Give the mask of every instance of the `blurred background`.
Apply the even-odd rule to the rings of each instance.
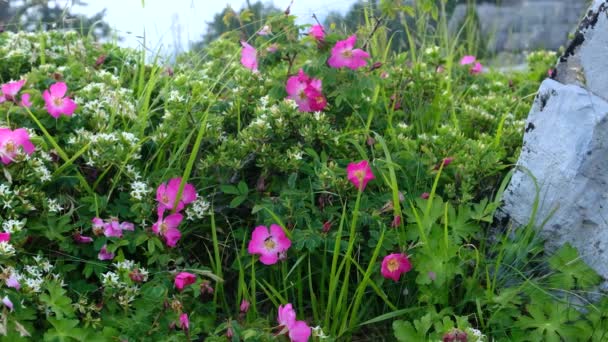
[[[4,30],[18,31],[23,30],[74,29],[106,41],[113,40],[122,46],[137,47],[143,46],[151,51],[170,57],[185,51],[201,49],[223,33],[232,30],[242,30],[244,35],[254,35],[264,24],[264,20],[268,15],[287,11],[297,16],[297,22],[303,24],[319,22],[329,27],[349,33],[355,31],[358,26],[364,22],[366,10],[374,12],[376,17],[381,18],[389,34],[393,36],[392,49],[398,51],[408,48],[405,26],[415,27],[415,17],[408,13],[408,5],[414,0],[272,0],[170,0],[0,0],[0,24]],[[517,64],[525,51],[540,49],[558,50],[565,43],[589,4],[587,0],[420,0],[424,2],[443,2],[449,19],[449,30],[455,35],[462,34],[463,30],[475,29],[481,52],[477,51],[478,56],[500,60],[501,64]]]

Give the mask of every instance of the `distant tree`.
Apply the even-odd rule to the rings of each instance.
[[[272,3],[263,4],[261,0],[252,4],[247,0],[246,4],[238,13],[228,5],[222,12],[216,14],[211,22],[207,22],[208,27],[206,32],[203,36],[201,41],[193,44],[193,49],[197,50],[202,48],[218,38],[223,34],[235,30],[239,30],[244,38],[250,37],[262,28],[267,17],[273,14],[280,13],[281,10],[273,6]]]
[[[81,14],[73,14],[72,12],[75,6],[84,7],[88,4],[81,0],[71,0],[67,5],[61,6],[59,2],[52,0],[0,0],[0,23],[5,30],[16,31],[27,31],[61,29],[72,29],[87,34],[91,33],[97,38],[107,37],[110,33],[110,26],[103,19],[105,15],[105,9],[89,17]]]

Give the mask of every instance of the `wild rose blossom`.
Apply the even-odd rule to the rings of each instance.
[[[319,42],[324,41],[325,35],[325,31],[323,26],[318,24],[314,25],[312,25],[309,31],[309,35]]]
[[[15,102],[17,95],[25,83],[27,81],[22,79],[22,80],[10,82],[4,84],[0,87],[2,92],[2,97],[7,101],[11,101]]]
[[[189,319],[187,313],[182,313],[179,318],[180,322],[180,325],[182,330],[189,330]]]
[[[255,72],[258,70],[257,53],[256,49],[245,41],[241,41],[242,48],[241,53],[241,64],[246,68],[251,70]]]
[[[473,75],[481,73],[483,70],[483,65],[479,62],[477,61],[475,56],[469,55],[464,55],[460,61],[461,66],[462,65],[472,65],[469,71]]]
[[[11,234],[8,232],[1,232],[0,235],[0,242],[9,242],[10,240]]]
[[[93,242],[93,238],[91,237],[85,236],[80,234],[82,233],[79,232],[75,232],[73,235],[73,241],[79,244],[87,244]]]
[[[11,273],[11,274],[5,281],[7,287],[17,289],[15,290],[19,290],[21,286],[18,278],[16,274],[15,273]]]
[[[240,311],[243,313],[247,313],[249,309],[250,305],[249,301],[248,301],[245,299],[243,299],[240,305]]]
[[[114,258],[115,254],[107,250],[107,245],[104,245],[101,249],[98,255],[98,259],[103,261],[104,260],[110,260]]]
[[[282,228],[276,224],[272,224],[269,229],[265,226],[259,226],[255,228],[252,234],[252,238],[248,245],[248,253],[254,255],[260,255],[260,262],[266,265],[271,265],[276,263],[281,258],[283,258],[286,252],[291,246],[291,241],[286,236]]]
[[[43,92],[42,96],[46,104],[46,108],[48,113],[52,116],[57,119],[61,115],[71,116],[77,108],[77,104],[73,100],[66,96],[68,88],[64,82],[58,82],[51,85],[49,89]]]
[[[460,65],[467,65],[472,64],[476,61],[476,57],[471,55],[466,55],[462,57],[460,61]]]
[[[407,272],[411,270],[412,266],[406,254],[400,253],[394,253],[384,257],[381,267],[381,273],[383,277],[394,280],[396,282],[398,281],[402,274]]]
[[[165,218],[161,215],[156,223],[152,226],[152,230],[154,233],[163,237],[167,246],[170,247],[175,247],[177,243],[181,237],[181,232],[178,228],[183,219],[183,215],[178,213],[169,215]]]
[[[483,70],[483,65],[481,64],[482,63],[476,62],[472,68],[470,69],[470,73],[474,75],[481,73]]]
[[[7,297],[9,296],[5,296],[2,300],[2,302],[6,307],[10,309],[12,312],[14,307],[12,301]]]
[[[321,111],[326,107],[327,103],[326,99],[322,94],[322,80],[311,78],[300,69],[297,76],[292,76],[287,80],[286,89],[288,94],[288,98],[294,100],[298,105],[299,111],[304,112],[312,112]]]
[[[272,34],[271,27],[268,25],[266,25],[256,33],[261,36],[266,36]]]
[[[170,179],[167,184],[163,183],[157,188],[156,197],[158,204],[159,217],[166,210],[172,211],[178,194],[182,178],[179,177]],[[186,205],[195,201],[197,197],[196,190],[192,184],[186,183],[183,190],[180,198],[175,209],[178,212],[182,210]]]
[[[15,81],[4,84],[0,87],[0,89],[2,92],[0,95],[0,104],[6,101],[10,101],[23,107],[30,107],[31,105],[30,98],[30,94],[23,94],[20,101],[18,101],[18,94],[23,86],[26,82],[26,80],[18,80],[20,81]]]
[[[30,140],[29,133],[24,128],[20,128],[13,130],[9,128],[0,128],[0,159],[4,165],[8,165],[14,160],[18,153],[18,149],[22,149],[26,154],[30,155],[35,151],[35,147]]]
[[[32,103],[30,99],[31,97],[31,95],[26,93],[21,96],[21,99],[20,106],[30,108],[32,105]]]
[[[443,164],[443,168],[447,167],[449,165],[454,161],[454,157],[447,157],[443,159],[442,160],[442,161],[435,165],[433,169],[434,171],[439,170],[442,166]]]
[[[367,160],[364,160],[357,163],[349,163],[347,167],[347,178],[355,187],[361,191],[363,191],[369,181],[375,179],[375,177],[371,169]]]
[[[289,337],[292,342],[307,342],[310,337],[312,332],[310,327],[306,323],[305,321],[296,321],[296,314],[293,308],[291,303],[284,305],[280,305],[278,309],[278,315],[277,320],[280,326],[281,330],[278,335],[281,335],[287,333]]]
[[[196,281],[196,275],[193,274],[188,272],[181,272],[175,277],[174,281],[174,285],[177,290],[182,291],[185,287],[195,283]]]
[[[357,40],[356,35],[352,35],[345,40],[339,41],[336,44],[332,49],[331,57],[329,58],[328,63],[330,67],[337,68],[347,67],[353,70],[363,67],[367,65],[367,61],[370,57],[368,53],[360,49],[354,49]]]

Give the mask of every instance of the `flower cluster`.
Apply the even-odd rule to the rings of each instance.
[[[183,215],[179,212],[188,204],[194,202],[197,198],[197,194],[193,184],[185,183],[180,195],[180,187],[182,182],[182,178],[173,178],[167,183],[162,183],[157,189],[156,193],[158,220],[152,227],[154,233],[163,237],[167,246],[174,248],[181,237],[181,232],[178,228],[183,219]],[[166,210],[172,213],[165,217]]]
[[[139,285],[147,281],[149,277],[149,273],[145,268],[141,267],[133,261],[129,260],[123,260],[112,264],[114,271],[109,271],[105,273],[101,274],[101,281],[104,287],[104,292],[105,296],[114,298],[123,308],[128,308],[140,293],[140,289]]]
[[[461,66],[462,65],[472,65],[469,71],[472,75],[480,74],[483,70],[483,65],[479,62],[477,61],[475,56],[469,55],[464,55],[460,61]]]
[[[310,328],[305,321],[300,321],[296,320],[296,314],[293,308],[291,303],[284,305],[280,305],[278,309],[278,315],[277,320],[279,324],[279,328],[280,330],[278,334],[279,335],[287,334],[292,342],[304,342],[308,341],[310,337],[312,332]]]
[[[0,128],[0,159],[3,164],[7,165],[14,161],[18,160],[19,153],[23,153],[30,155],[34,152],[35,148],[30,139],[29,133],[24,128],[20,128],[13,130],[9,128]]]
[[[288,98],[294,100],[298,105],[299,110],[303,112],[311,112],[322,111],[328,103],[322,93],[322,80],[311,78],[300,68],[298,75],[290,77],[287,81],[286,90],[288,94]]]

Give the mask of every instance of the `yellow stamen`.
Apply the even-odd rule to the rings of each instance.
[[[398,270],[399,266],[399,262],[395,259],[392,259],[388,261],[387,267],[390,272],[394,272],[394,271]]]
[[[264,241],[265,248],[268,250],[273,250],[276,246],[276,244],[274,240],[270,237]]]

